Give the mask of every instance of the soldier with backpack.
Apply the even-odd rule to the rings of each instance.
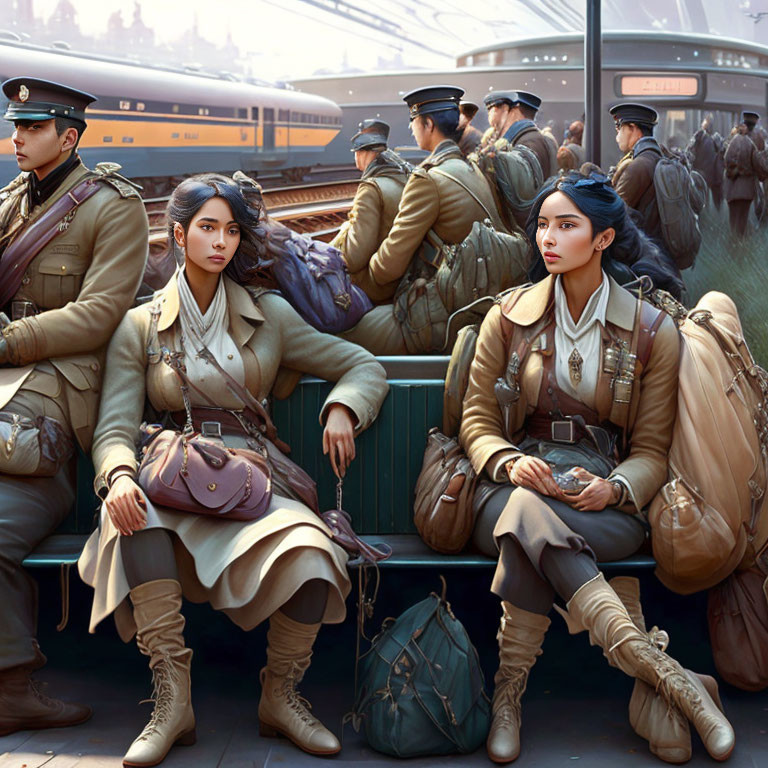
[[[760,152],[751,138],[746,124],[741,124],[735,130],[727,145],[724,156],[725,164],[725,176],[723,186],[724,194],[728,204],[731,233],[741,238],[747,234],[749,225],[749,212],[753,201],[758,198],[759,182],[768,178],[768,160],[763,152]]]
[[[514,91],[494,91],[484,96],[484,103],[488,111],[488,122],[495,130],[497,138],[503,139],[511,146],[523,145],[532,150],[539,162],[544,180],[558,171],[557,156],[557,143],[552,137],[544,134],[536,125],[534,120],[542,102],[540,97],[525,91],[516,90]]]
[[[458,145],[459,107],[463,89],[451,86],[434,86],[414,90],[403,97],[409,108],[412,133],[420,148],[431,153],[411,174],[405,186],[397,215],[389,233],[369,262],[368,277],[372,284],[381,287],[399,283],[393,304],[377,306],[344,336],[378,355],[433,352],[443,348],[448,316],[457,307],[448,307],[436,289],[435,275],[444,264],[445,249],[468,252],[469,238],[497,240],[507,236],[512,242],[509,247],[526,256],[528,251],[521,234],[511,238],[507,233],[496,206],[490,185],[478,167],[464,157]],[[518,281],[497,286],[493,279],[487,287],[471,280],[469,300],[492,294]],[[464,307],[466,294],[462,293],[456,304]],[[482,246],[472,240],[472,248]],[[521,264],[520,279],[526,266]],[[490,220],[490,228],[482,224]],[[482,289],[477,296],[471,292]]]

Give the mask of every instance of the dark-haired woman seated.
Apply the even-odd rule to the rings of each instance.
[[[637,237],[621,200],[602,177],[571,174],[548,185],[536,199],[527,228],[546,277],[532,286],[509,292],[487,315],[481,327],[465,400],[460,438],[476,470],[489,478],[477,494],[478,517],[473,541],[480,550],[499,559],[491,590],[502,600],[498,669],[493,700],[493,721],[487,745],[490,758],[499,763],[512,761],[519,755],[520,700],[550,621],[547,617],[556,596],[565,601],[571,629],[586,629],[611,664],[655,689],[672,712],[691,721],[714,759],[728,758],[734,744],[734,732],[699,680],[662,651],[634,624],[621,600],[596,566],[598,561],[622,559],[636,552],[646,539],[647,527],[642,511],[665,480],[677,398],[679,340],[673,320],[637,299],[610,277],[613,251]]]
[[[265,292],[256,299],[230,277],[243,251],[255,247],[256,216],[231,178],[209,175],[185,180],[173,193],[167,210],[171,236],[184,254],[184,264],[152,302],[129,311],[109,345],[100,414],[92,452],[100,486],[106,494],[99,530],[92,535],[78,565],[83,579],[95,589],[90,630],[113,611],[121,637],[127,641],[136,633],[139,650],[149,657],[155,686],[153,715],[124,758],[125,766],[151,766],[161,762],[174,744],[195,742],[195,720],[190,697],[191,652],[183,639],[182,595],[195,602],[208,601],[247,631],[269,618],[267,662],[260,675],[262,690],[257,714],[262,735],[282,734],[311,754],[331,755],[341,749],[336,737],[314,718],[296,688],[310,662],[313,644],[322,622],[342,622],[349,588],[346,553],[333,542],[327,525],[273,474],[273,496],[266,514],[249,523],[153,506],[138,485],[136,447],[146,402],[158,413],[184,411],[184,401],[174,370],[148,351],[167,349],[183,353],[194,417],[219,424],[226,446],[259,450],[259,424],[201,352],[207,349],[225,372],[260,401],[268,396],[280,365],[338,382],[322,406],[323,446],[336,473],[342,476],[355,454],[354,436],[373,421],[387,391],[384,370],[369,353],[350,343],[314,330],[280,296]]]

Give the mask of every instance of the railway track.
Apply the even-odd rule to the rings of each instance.
[[[268,214],[293,230],[327,242],[331,240],[346,219],[358,186],[358,180],[345,180],[311,183],[294,186],[281,186],[263,190],[262,194]],[[165,211],[169,197],[145,198],[144,202],[149,221],[149,247],[150,251],[147,275],[152,288],[162,287],[172,271],[173,260],[169,260],[167,226]]]

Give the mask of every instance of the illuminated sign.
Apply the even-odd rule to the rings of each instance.
[[[691,97],[698,95],[699,89],[699,79],[695,76],[639,75],[627,75],[620,78],[620,96],[668,96]]]

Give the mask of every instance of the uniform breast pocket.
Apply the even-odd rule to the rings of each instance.
[[[76,300],[82,286],[84,275],[90,264],[90,259],[84,254],[80,253],[76,245],[65,250],[48,254],[38,265],[34,265],[38,274],[33,278],[36,284],[33,291],[36,297],[36,303],[43,309],[52,309],[61,307],[70,302]]]

